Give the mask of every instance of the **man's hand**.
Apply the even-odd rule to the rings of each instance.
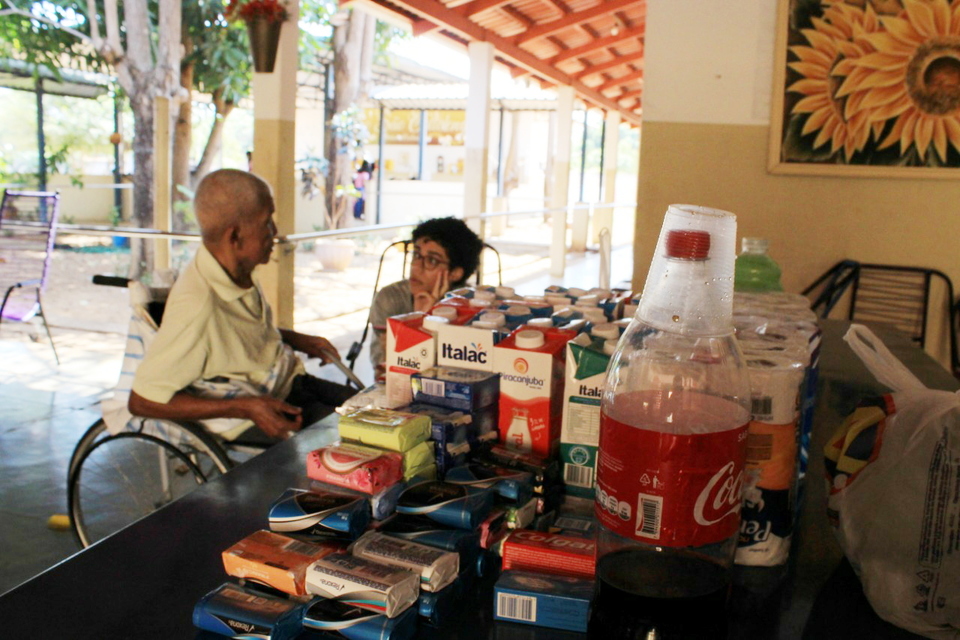
[[[242,397],[227,399],[198,397],[185,392],[178,392],[166,403],[159,403],[145,399],[132,391],[127,407],[133,415],[144,417],[173,420],[201,420],[221,418],[237,418],[251,420],[266,434],[276,438],[285,438],[302,427],[301,409],[271,396],[249,397]]]
[[[244,404],[243,410],[247,418],[251,419],[263,432],[272,437],[280,439],[287,438],[302,427],[302,417],[300,408],[270,396],[236,399]]]
[[[281,329],[280,331],[283,341],[296,351],[302,352],[308,356],[318,358],[325,364],[330,362],[335,359],[340,359],[339,351],[325,338],[298,333],[294,331]]]
[[[424,291],[414,294],[414,307],[415,311],[429,312],[430,308],[434,306],[449,289],[449,270],[444,269],[434,284],[433,290],[428,292]]]

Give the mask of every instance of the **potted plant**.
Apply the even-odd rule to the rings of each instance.
[[[255,72],[270,73],[274,68],[282,24],[290,17],[285,4],[279,0],[228,0],[225,12],[226,19],[243,21],[247,28]]]

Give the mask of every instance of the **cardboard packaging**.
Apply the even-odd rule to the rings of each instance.
[[[565,352],[567,343],[577,334],[571,331],[551,328],[531,328],[523,325],[494,348],[494,369],[500,376],[500,390],[499,419],[500,441],[509,447],[546,456],[554,455],[559,446],[562,415]]]

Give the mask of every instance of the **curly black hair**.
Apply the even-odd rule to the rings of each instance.
[[[462,268],[464,274],[460,281],[453,283],[453,287],[462,286],[473,275],[479,264],[480,255],[484,245],[478,236],[460,219],[453,217],[445,217],[427,220],[419,224],[412,232],[412,238],[413,242],[423,239],[432,240],[441,246],[445,250],[450,261],[450,269],[458,267]]]

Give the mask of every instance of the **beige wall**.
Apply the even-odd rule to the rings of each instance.
[[[960,180],[837,178],[773,175],[767,172],[768,126],[646,122],[642,129],[638,198],[639,205],[635,237],[634,282],[642,287],[668,203],[691,203],[733,211],[738,216],[738,236],[751,235],[769,238],[771,255],[782,267],[785,290],[798,292],[837,261],[847,257],[858,261],[931,267],[944,271],[960,286]],[[943,360],[946,354],[942,330],[931,328],[931,352]]]

